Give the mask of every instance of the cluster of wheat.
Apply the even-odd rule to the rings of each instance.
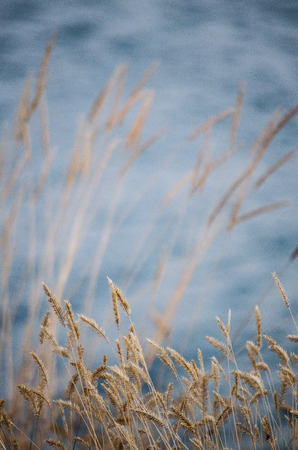
[[[43,448],[47,444],[56,449],[76,448],[103,449],[109,448],[150,449],[166,448],[170,449],[249,448],[295,448],[298,444],[298,382],[297,378],[298,356],[294,351],[290,354],[271,337],[262,334],[260,310],[256,307],[255,312],[257,333],[255,341],[247,341],[246,345],[249,361],[244,372],[239,369],[230,338],[230,313],[227,326],[217,317],[218,325],[224,337],[224,343],[207,336],[208,341],[221,352],[228,368],[214,356],[209,369],[205,368],[202,354],[199,349],[197,360],[186,361],[183,356],[170,347],[164,348],[150,340],[163,364],[170,369],[172,376],[165,391],[157,390],[151,378],[148,366],[132,322],[126,335],[121,335],[119,305],[130,319],[131,313],[129,304],[117,286],[109,279],[111,291],[115,322],[120,336],[112,345],[104,330],[95,321],[79,314],[76,321],[69,300],[62,305],[44,284],[44,289],[52,310],[46,313],[40,329],[40,353],[30,352],[36,366],[34,387],[21,384],[17,386],[19,393],[23,399],[12,406],[9,414],[5,411],[5,401],[1,400],[0,431],[1,448]],[[100,365],[92,369],[88,367],[84,357],[85,349],[80,336],[80,323],[86,324],[99,339],[104,339],[112,349],[118,364],[109,365],[107,356],[98,350]],[[47,354],[50,350],[62,360],[62,365],[58,371],[60,383],[60,396],[56,400],[52,393]],[[51,330],[51,313],[59,322],[65,333],[65,343],[61,346]],[[263,357],[264,350],[262,346],[264,338],[271,352],[276,354],[279,360],[277,368],[269,367]],[[278,287],[291,315],[289,302],[278,278],[274,275]],[[293,318],[297,334],[288,336],[289,341],[298,342],[298,327]],[[275,371],[280,380],[278,389],[274,379]],[[97,346],[92,351],[97,354]]]
[[[67,164],[51,146],[46,96],[47,69],[54,43],[53,36],[46,49],[32,97],[32,76],[26,81],[12,132],[5,128],[0,149],[0,194],[1,206],[0,229],[1,308],[0,349],[1,397],[0,416],[1,428],[0,443],[3,448],[44,448],[45,442],[57,448],[168,448],[276,447],[297,446],[297,382],[295,372],[298,356],[288,353],[271,338],[265,337],[271,350],[280,359],[278,368],[268,367],[262,357],[263,351],[260,313],[256,308],[257,342],[246,342],[251,370],[240,371],[230,337],[230,318],[226,327],[218,318],[218,324],[225,338],[224,343],[208,337],[209,342],[222,354],[223,359],[212,357],[209,371],[205,370],[200,351],[197,362],[189,362],[171,348],[162,348],[171,331],[179,306],[186,301],[186,292],[204,257],[217,237],[247,220],[284,206],[280,201],[253,209],[247,208],[247,201],[277,169],[297,155],[297,149],[291,150],[260,174],[261,162],[275,136],[298,112],[297,106],[285,113],[277,110],[250,148],[246,165],[220,190],[220,197],[209,201],[208,186],[242,148],[236,140],[243,102],[244,86],[240,87],[235,107],[210,118],[191,133],[189,143],[201,144],[193,166],[161,200],[161,205],[133,252],[134,258],[121,286],[124,293],[155,251],[153,279],[138,297],[156,328],[145,337],[152,336],[151,344],[145,352],[145,342],[139,343],[133,323],[125,336],[121,335],[118,305],[122,306],[130,322],[130,307],[119,289],[110,281],[115,321],[119,335],[114,348],[107,337],[109,322],[103,318],[101,329],[92,319],[94,299],[98,300],[98,279],[107,250],[114,235],[156,179],[152,177],[121,210],[119,206],[130,171],[143,152],[155,142],[162,132],[143,140],[144,125],[154,94],[145,87],[156,66],[143,76],[124,103],[122,99],[127,73],[127,66],[119,66],[95,100],[85,120],[81,123]],[[170,283],[171,260],[178,237],[187,222],[192,225],[185,243],[185,250],[173,287]],[[210,138],[215,126],[230,119],[228,142],[223,152],[215,150]],[[55,288],[55,297],[44,287],[53,311],[45,313],[40,334],[41,349],[30,355],[30,349],[37,346],[40,321],[44,314],[45,304],[40,286],[43,280]],[[85,301],[77,323],[68,300],[62,306],[56,298],[73,298],[77,292]],[[167,372],[165,377],[166,389],[160,389],[149,373],[158,359]],[[88,325],[108,346],[106,353],[91,339],[86,343],[86,331],[78,329],[80,321]],[[76,264],[86,243],[89,248],[85,271],[77,276]],[[96,243],[91,250],[87,238],[95,223],[101,223]],[[174,221],[165,214],[180,197],[179,220]],[[195,208],[198,196],[207,207],[200,215]],[[276,283],[291,314],[289,303],[277,278]],[[158,303],[160,292],[165,292],[162,311]],[[100,356],[100,352],[108,354],[116,365],[108,366],[107,356]],[[277,375],[281,381],[279,393],[276,387]],[[298,255],[296,248],[291,257],[292,262]],[[102,363],[98,368],[91,368],[100,359]],[[297,335],[290,335],[289,339],[296,343]],[[57,342],[65,338],[62,348]],[[93,361],[86,355],[91,350]],[[162,222],[155,218],[164,215]],[[42,143],[36,142],[40,134]],[[154,226],[158,233],[152,234]]]

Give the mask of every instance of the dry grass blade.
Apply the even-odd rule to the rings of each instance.
[[[126,146],[132,148],[136,147],[137,144],[140,138],[141,132],[153,100],[154,96],[153,92],[148,92],[145,98],[141,107],[138,115],[126,139]]]
[[[116,86],[116,90],[112,103],[110,110],[109,116],[107,120],[106,126],[108,131],[109,131],[114,127],[116,126],[116,122],[115,120],[117,108],[124,88],[127,75],[127,70],[128,70],[127,66],[124,65],[122,70],[119,75],[119,79]]]
[[[298,342],[298,335],[288,335],[287,337],[290,341],[294,342]]]
[[[25,125],[27,121],[29,105],[30,97],[30,92],[32,81],[32,76],[30,75],[26,79],[22,94],[17,113],[15,121],[15,128],[14,133],[16,141],[23,141],[26,132]],[[29,156],[31,155],[26,155]]]
[[[298,417],[298,410],[290,410],[290,413],[296,417],[297,419]]]
[[[131,410],[136,413],[136,414],[144,419],[148,419],[153,422],[159,426],[163,428],[166,428],[166,424],[158,417],[152,413],[148,412],[150,411],[134,408]]]
[[[112,294],[113,302],[114,304],[114,297],[116,302],[118,301],[125,312],[129,317],[131,313],[131,312],[129,304],[125,298],[124,297],[120,289],[108,278],[108,280]]]
[[[275,272],[273,273],[273,277],[275,281],[281,295],[287,308],[291,307],[290,306],[290,304],[286,294]]]
[[[1,399],[0,402],[0,420],[1,428],[4,424],[11,434],[13,422],[9,419],[8,415],[5,410],[5,399]],[[5,447],[1,441],[1,435],[0,437],[0,442],[3,446],[3,449],[5,449]]]
[[[48,110],[46,100],[43,98],[41,102],[41,122],[42,140],[42,144],[43,154],[48,158],[50,158],[51,154],[50,147],[50,140],[49,125]]]
[[[91,448],[90,443],[89,443],[85,440],[84,439],[79,437],[75,437],[74,440],[75,442],[83,445],[87,448],[89,449]]]
[[[200,369],[204,375],[205,372],[203,358],[203,357],[202,353],[200,349],[198,349],[198,359],[200,363]],[[194,361],[193,364],[194,366]]]
[[[217,418],[216,421],[217,425],[221,423],[219,422],[226,420],[228,416],[230,416],[232,412],[232,407],[228,405],[229,406],[226,406]]]
[[[201,125],[194,130],[191,134],[189,138],[190,139],[192,140],[197,138],[200,134],[204,133],[211,129],[215,124],[229,117],[234,114],[235,110],[233,109],[228,109],[224,111],[214,116],[213,116]]]
[[[71,158],[66,176],[66,189],[64,193],[64,199],[63,203],[65,204],[67,199],[69,198],[71,187],[74,183],[78,174],[80,173],[81,163],[81,147],[82,143],[81,142],[83,138],[83,126],[79,127],[75,138],[74,145],[72,151]]]
[[[146,85],[149,80],[149,78],[150,80],[157,69],[160,63],[157,61],[152,64],[139,81],[131,94],[132,96],[143,89]]]
[[[262,394],[264,391],[264,387],[263,382],[260,376],[254,375],[256,374],[246,372],[242,372],[238,370],[236,372],[238,375],[245,383],[256,391],[260,391]]]
[[[229,340],[229,327],[226,327],[217,316],[216,319],[218,325],[221,330],[223,335],[228,342]]]
[[[262,338],[261,321],[261,315],[258,306],[256,306],[255,309],[255,314],[257,329],[257,345],[260,350],[262,343]]]
[[[277,277],[276,273],[273,273],[273,277],[281,295],[288,310],[291,316],[293,323],[295,325],[297,332],[298,330],[298,325],[292,312],[288,298],[280,282],[278,277]],[[290,258],[293,259],[293,257]]]
[[[76,390],[76,385],[79,379],[79,377],[78,373],[75,373],[71,378],[68,384],[65,392],[68,399],[72,399],[71,398]]]
[[[252,352],[260,358],[261,358],[261,354],[260,347],[258,345],[254,344],[254,342],[247,340],[246,343],[246,347],[249,347]]]
[[[267,125],[256,140],[251,149],[251,153],[256,153],[255,163],[258,164],[270,144],[279,131],[298,113],[298,105],[294,106],[289,112],[285,114],[281,117],[281,111],[279,110],[274,113],[269,121]]]
[[[298,105],[296,105],[287,113],[286,113],[276,125],[273,131],[271,136],[269,136],[270,142],[276,134],[294,117],[298,114]]]
[[[126,103],[124,105],[119,111],[119,112],[110,117],[110,122],[108,122],[107,126],[111,128],[111,127],[115,127],[121,123],[124,119],[126,115],[134,105],[138,102],[141,97],[141,92],[139,91],[134,94],[130,96]]]
[[[178,380],[179,378],[176,370],[172,360],[171,359],[167,354],[166,350],[165,350],[159,345],[151,340],[147,338],[147,341],[156,349],[160,352],[158,355],[158,356],[165,365],[166,366],[168,367]],[[149,352],[149,359],[153,359],[153,352]]]
[[[256,191],[266,180],[268,178],[283,165],[289,161],[298,154],[298,149],[293,150],[282,157],[275,163],[271,166],[269,168],[263,175],[256,180],[253,186],[253,187]]]
[[[256,365],[257,370],[270,371],[269,367],[266,363],[262,362],[258,362]]]
[[[162,353],[165,353],[165,350],[158,344],[151,340],[152,339],[147,338],[146,340],[156,349]]]
[[[38,366],[43,378],[46,385],[48,384],[49,377],[46,369],[43,363],[36,353],[32,352],[31,351],[31,355],[34,359]]]
[[[45,337],[45,332],[42,330],[46,330],[49,327],[50,323],[50,313],[48,310],[45,314],[44,318],[42,322],[41,329],[39,337],[40,337],[40,343],[43,344]]]
[[[3,179],[5,166],[5,162],[7,158],[8,145],[9,139],[9,133],[7,129],[6,128],[3,130],[3,134],[0,139],[0,179]]]
[[[270,344],[269,346],[270,350],[274,352],[280,359],[283,363],[287,365],[288,364],[290,359],[286,351],[280,345],[276,344]],[[268,338],[266,335],[265,337],[268,342]]]
[[[228,228],[231,229],[237,224],[241,223],[247,220],[255,217],[262,214],[274,211],[278,209],[284,208],[289,206],[289,202],[287,201],[280,201],[282,202],[277,202],[258,208],[255,209],[249,212],[237,217],[233,217],[233,218],[230,222]]]
[[[170,203],[183,188],[186,185],[190,182],[193,177],[193,171],[191,171],[188,173],[179,180],[171,189],[165,197],[163,201],[162,206],[164,208]]]
[[[229,149],[220,156],[215,160],[208,163],[206,165],[203,172],[197,181],[195,180],[195,176],[193,176],[194,180],[193,179],[192,187],[190,192],[191,194],[195,192],[199,188],[203,189],[207,181],[207,180],[212,174],[215,171],[234,155],[235,153],[241,149],[240,145],[239,147],[234,147],[231,149]],[[199,168],[200,167],[197,168],[196,166],[196,172]],[[191,172],[194,173],[194,171]]]
[[[32,200],[36,203],[38,199],[47,180],[49,176],[52,164],[54,160],[53,154],[49,154],[51,155],[48,155],[43,167],[42,172],[41,170],[40,176],[32,193]]]
[[[185,360],[182,355],[181,356],[178,352],[171,348],[167,347],[167,350],[170,355],[180,366],[184,368],[184,370],[188,373],[191,378],[195,380],[197,378],[196,375],[195,371],[193,369],[192,365]]]
[[[165,133],[165,132],[164,128],[157,133],[149,138],[143,143],[136,146],[133,150],[120,170],[119,174],[120,178],[124,176],[129,169],[137,158],[139,158],[141,154],[157,140]]]
[[[113,282],[108,278],[108,281],[110,286],[112,298],[114,315],[115,321],[119,332],[120,328],[120,319],[118,307],[117,301],[117,297]]]
[[[66,310],[65,311],[65,320],[69,329],[70,329],[70,334],[68,338],[73,339],[77,342],[78,342],[80,338],[80,334],[79,327],[77,322],[75,322],[70,302],[66,299],[64,302]]]
[[[79,319],[87,324],[92,331],[97,335],[100,337],[103,337],[109,344],[109,341],[107,337],[104,329],[100,327],[99,326],[93,319],[90,319],[84,315],[80,314],[78,314]]]
[[[208,224],[211,225],[228,201],[232,194],[236,192],[238,188],[242,186],[242,189],[239,194],[238,200],[232,214],[229,225],[230,230],[239,220],[239,212],[245,198],[249,184],[250,179],[274,137],[298,112],[298,106],[296,106],[281,118],[276,115],[273,116],[253,146],[251,152],[253,156],[253,159],[248,168],[232,183],[210,215],[208,220]]]
[[[114,113],[110,120],[110,126],[114,127],[121,123],[126,115],[136,103],[142,97],[143,93],[143,89],[148,80],[153,74],[157,66],[154,64],[151,69],[148,70],[142,78],[137,84],[133,91],[124,105],[119,111],[118,113]]]
[[[208,336],[206,336],[206,338],[208,341],[210,343],[224,354],[228,359],[232,359],[232,356],[228,347],[223,343],[219,341],[218,340]]]
[[[239,177],[231,186],[226,192],[212,212],[209,217],[208,222],[209,227],[215,220],[215,219],[221,211],[226,203],[233,193],[243,181],[243,177]]]
[[[125,365],[123,353],[121,345],[118,339],[116,341],[118,355],[119,355],[122,368],[124,368]]]
[[[48,297],[48,300],[52,307],[54,312],[58,319],[62,326],[63,325],[64,327],[65,323],[65,313],[62,307],[58,301],[55,297]]]
[[[173,406],[172,405],[171,410],[172,412],[168,415],[171,417],[178,418],[180,422],[183,427],[192,431],[193,432],[195,432],[195,428],[194,425],[181,410]]]
[[[60,346],[58,346],[58,345],[54,347],[53,352],[57,353],[57,354],[63,358],[67,358],[69,359],[71,357],[70,352],[67,348]]]
[[[43,288],[45,293],[49,298],[52,297],[52,294],[48,287],[47,287],[45,283],[41,283],[43,284]]]
[[[61,442],[53,439],[46,439],[46,442],[50,445],[48,446],[53,447],[60,450],[60,449],[63,450],[67,450],[66,446]]]
[[[293,260],[297,258],[298,256],[298,247],[296,247],[294,251],[292,253],[290,258],[292,259],[290,260]]]
[[[267,417],[266,416],[262,416],[262,424],[263,430],[266,436],[266,440],[270,442],[273,448],[275,448],[274,441],[274,439],[272,429],[269,421]]]
[[[18,385],[17,388],[18,386],[19,391],[24,398],[28,401],[32,408],[34,414],[38,416],[39,416],[42,408],[42,402],[46,402],[50,409],[51,409],[51,402],[50,400],[46,398],[45,394],[41,391],[22,385]]]
[[[53,34],[49,41],[44,54],[39,73],[37,81],[35,94],[28,111],[29,118],[33,113],[36,109],[38,105],[45,87],[46,82],[45,79],[48,65],[53,48],[56,39],[57,33]]]
[[[240,86],[238,94],[236,103],[235,110],[231,127],[230,136],[230,146],[233,147],[235,141],[237,129],[238,129],[241,113],[245,88],[245,84],[243,81]]]
[[[58,348],[59,346],[57,341],[53,334],[46,328],[48,327],[41,326],[40,339],[41,343],[43,343],[45,339],[48,339],[52,344],[54,348]]]
[[[89,113],[88,118],[89,122],[93,122],[100,112],[106,100],[112,89],[118,80],[123,78],[126,74],[127,70],[127,66],[125,65],[121,65],[121,66],[117,68],[113,75],[110,78],[108,82],[103,90],[96,99]]]

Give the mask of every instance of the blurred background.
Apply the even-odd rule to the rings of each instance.
[[[173,0],[77,1],[0,0],[0,121],[2,130],[13,120],[27,74],[32,71],[37,74],[45,47],[51,35],[58,32],[47,74],[47,100],[49,119],[50,145],[58,153],[48,189],[57,194],[63,187],[62,173],[68,165],[76,129],[87,114],[94,100],[119,64],[128,63],[128,72],[123,94],[126,98],[138,81],[151,65],[158,62],[158,67],[146,86],[154,92],[154,99],[143,130],[143,140],[162,130],[167,130],[131,167],[119,204],[119,214],[136,205],[112,236],[99,268],[92,301],[93,316],[100,325],[111,311],[106,275],[122,289],[131,304],[137,329],[152,337],[154,320],[158,322],[184,268],[205,219],[206,208],[224,193],[223,184],[227,187],[246,166],[250,147],[275,110],[281,106],[285,112],[297,103],[297,33],[298,7],[296,1],[253,0],[249,2],[202,0]],[[291,262],[291,256],[297,246],[298,204],[297,156],[291,162],[282,166],[247,203],[246,212],[273,202],[288,199],[290,206],[260,216],[238,225],[231,233],[224,231],[213,244],[197,266],[170,325],[169,342],[191,359],[198,347],[214,352],[204,340],[205,334],[214,335],[215,315],[226,321],[228,310],[232,309],[232,326],[235,331],[256,304],[260,304],[265,333],[282,336],[291,331],[282,329],[288,313],[272,280],[272,272],[279,274],[290,299],[293,310],[297,315],[297,259]],[[187,140],[193,130],[212,116],[235,105],[240,84],[246,82],[243,106],[237,137],[244,150],[236,156],[221,179],[212,178],[202,200],[199,195],[192,196],[190,208],[179,227],[184,199],[173,202],[160,218],[155,219],[164,198],[175,183],[191,170],[196,161],[199,143]],[[63,293],[63,298],[69,298],[77,312],[83,312],[87,292],[90,255],[103,234],[104,223],[101,212],[91,224],[75,257],[70,277]],[[293,118],[275,138],[260,165],[260,175],[277,160],[297,146],[297,117]],[[17,250],[10,282],[11,291],[27,258],[26,235],[26,212],[18,229],[14,240]],[[219,154],[228,148],[230,122],[222,121],[212,130],[211,147]],[[152,287],[163,254],[168,257],[164,277],[153,300]],[[27,292],[15,294],[23,307],[17,318],[20,324],[26,317]],[[41,244],[46,223],[37,213],[36,228]],[[244,338],[252,338],[255,329],[254,320],[243,328]],[[103,210],[108,209],[109,186],[102,197]],[[43,280],[55,293],[55,277]],[[32,134],[33,155],[39,138]],[[64,250],[62,241],[58,246],[62,256]],[[136,196],[144,191],[140,202]],[[146,232],[151,222],[155,227]],[[111,184],[111,172],[106,181]]]

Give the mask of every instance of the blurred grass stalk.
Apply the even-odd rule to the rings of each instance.
[[[44,55],[34,91],[32,96],[32,75],[27,78],[17,113],[13,132],[5,130],[1,142],[1,286],[1,309],[0,370],[7,397],[13,399],[15,386],[21,379],[23,383],[32,376],[32,360],[27,356],[36,335],[36,322],[40,317],[44,300],[41,290],[42,281],[54,287],[56,298],[62,298],[69,293],[67,286],[71,284],[73,294],[80,286],[81,280],[74,279],[73,271],[75,262],[90,230],[99,214],[105,218],[105,224],[96,237],[97,243],[84,274],[87,281],[83,294],[86,313],[91,314],[102,263],[109,242],[117,229],[138,202],[142,201],[143,187],[119,219],[118,209],[130,169],[143,152],[162,135],[163,130],[143,142],[142,133],[154,94],[145,87],[155,69],[155,65],[146,73],[123,103],[122,99],[128,68],[124,65],[118,67],[94,102],[86,118],[79,126],[69,161],[65,170],[62,162],[59,180],[55,174],[55,164],[60,157],[59,152],[51,147],[46,96],[47,70],[55,39],[54,35],[49,42]],[[155,320],[154,341],[160,346],[170,332],[179,305],[198,267],[211,245],[220,234],[251,218],[285,206],[286,202],[275,202],[244,213],[247,198],[258,191],[268,177],[297,154],[297,148],[289,152],[256,178],[256,170],[275,136],[298,112],[297,106],[286,113],[276,111],[250,148],[248,164],[232,179],[228,178],[226,187],[213,202],[208,202],[208,210],[204,221],[201,216],[194,218],[194,231],[190,248],[175,286],[168,286],[163,312],[159,315],[155,310],[158,289],[166,279],[166,268],[178,238],[183,217],[192,198],[196,194],[205,202],[205,186],[242,147],[237,144],[236,137],[243,103],[244,85],[241,85],[235,107],[210,118],[191,133],[190,142],[202,138],[194,167],[175,183],[156,212],[156,217],[163,214],[176,197],[182,193],[184,206],[179,213],[180,220],[171,232],[170,246],[159,253],[159,259],[156,263],[156,273],[151,284],[151,301],[144,306]],[[230,136],[225,150],[215,157],[210,139],[213,128],[223,120],[230,120]],[[12,345],[18,324],[15,318],[20,309],[26,311],[24,333],[19,338],[18,346]],[[144,253],[143,245],[135,246],[133,265],[139,270],[151,253]],[[140,232],[140,244],[148,241],[151,229],[157,224],[154,217],[149,228]],[[108,170],[112,175],[108,199],[104,176]],[[40,131],[42,143],[35,145],[37,133],[36,126]],[[163,241],[162,233],[152,245],[156,247]],[[20,229],[26,237],[25,242],[20,243],[19,235]],[[38,228],[40,223],[44,224],[42,230]],[[153,355],[148,352],[148,362]]]

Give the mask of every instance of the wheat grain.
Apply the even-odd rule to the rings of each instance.
[[[261,315],[259,309],[259,308],[256,304],[255,309],[255,314],[257,329],[257,345],[259,349],[261,349],[262,343],[262,336],[261,319]]]
[[[290,341],[294,342],[298,342],[298,335],[288,335],[287,337]]]
[[[277,273],[273,273],[273,277],[275,281],[281,295],[287,308],[291,307],[290,306],[288,299],[278,278],[276,274]]]
[[[49,380],[49,376],[47,371],[43,363],[36,353],[32,352],[31,351],[31,356],[33,357],[37,364],[42,376],[43,380],[45,384],[46,385],[47,385]]]
[[[54,448],[63,450],[67,450],[66,446],[61,442],[53,439],[46,439],[46,441],[49,445],[50,447],[54,447]]]
[[[81,321],[86,323],[89,327],[97,336],[102,337],[109,343],[109,340],[106,335],[105,330],[101,327],[92,319],[90,319],[84,315],[80,314],[78,314],[78,316]]]

